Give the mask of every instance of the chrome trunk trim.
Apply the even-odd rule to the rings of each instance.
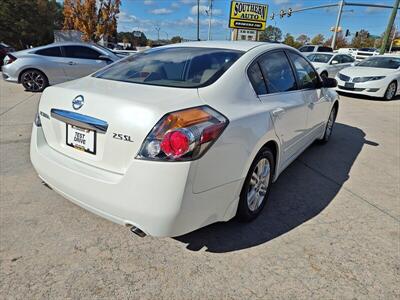
[[[104,135],[107,131],[108,127],[108,123],[102,120],[88,116],[69,111],[57,109],[51,109],[51,117],[66,123],[83,128],[93,130]]]

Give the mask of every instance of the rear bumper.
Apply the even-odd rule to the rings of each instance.
[[[119,224],[136,226],[147,234],[154,236],[178,236],[215,222],[228,220],[235,215],[237,202],[235,195],[240,182],[230,183],[202,193],[194,194],[192,190],[192,183],[195,166],[195,162],[165,163],[134,160],[126,173],[122,175],[103,170],[72,159],[55,150],[48,146],[41,128],[33,125],[30,153],[32,163],[41,178],[58,193],[71,201],[92,212]]]
[[[14,72],[10,72],[12,71],[8,69],[10,68],[6,66],[8,65],[4,65],[1,67],[2,75],[3,80],[10,82],[18,83],[18,75],[14,74]]]

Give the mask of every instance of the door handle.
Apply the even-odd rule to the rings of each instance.
[[[66,64],[71,65],[75,65],[78,63],[71,61],[70,61]]]
[[[283,108],[278,108],[272,111],[272,115],[275,117],[278,117],[286,112],[285,111]]]

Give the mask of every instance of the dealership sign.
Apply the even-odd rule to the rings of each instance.
[[[263,31],[266,27],[266,22],[268,10],[268,5],[253,3],[244,2],[238,1],[232,1],[231,4],[229,26],[230,28],[245,29],[259,30]]]

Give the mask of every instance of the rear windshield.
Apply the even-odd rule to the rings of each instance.
[[[112,80],[153,85],[173,87],[192,88],[208,85],[217,80],[244,52],[224,49],[185,47],[172,47],[170,48],[156,48],[130,56],[94,74],[94,77]]]
[[[392,69],[396,69],[400,67],[400,58],[392,57],[371,57],[369,58],[364,60],[357,64],[357,66],[365,67],[384,68]]]

